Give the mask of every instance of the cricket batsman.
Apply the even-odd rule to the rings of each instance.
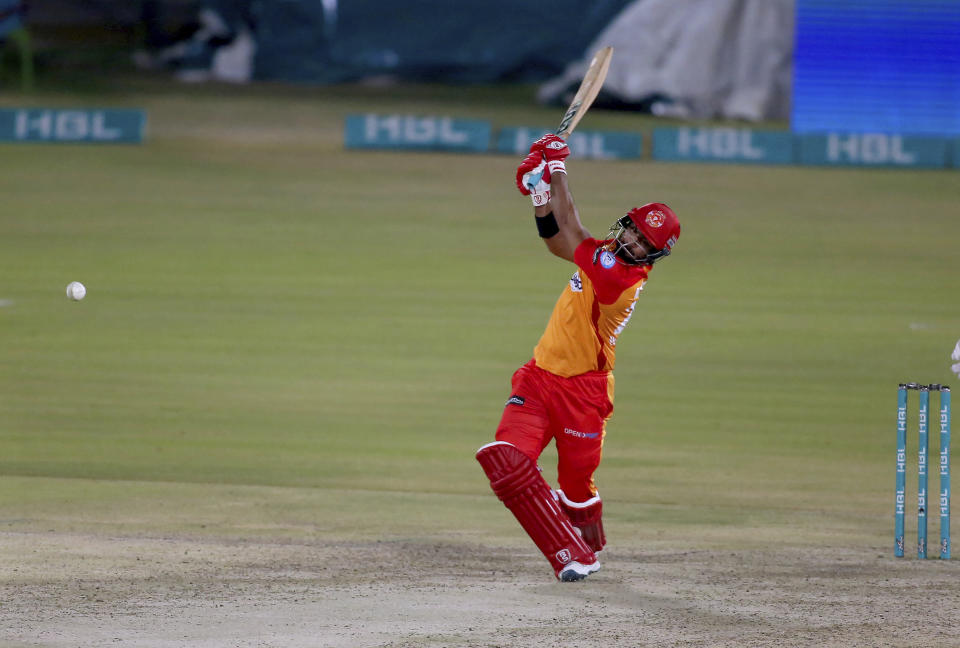
[[[606,240],[593,239],[581,223],[567,180],[565,162],[570,150],[563,139],[549,134],[536,141],[516,171],[519,192],[532,197],[537,231],[551,253],[575,264],[576,269],[558,300],[531,360],[514,372],[511,391],[493,442],[480,448],[476,455],[495,493],[516,518],[553,567],[556,577],[564,582],[581,580],[601,568],[597,556],[606,543],[602,520],[602,501],[592,478],[601,458],[606,423],[613,411],[615,346],[633,314],[635,305],[655,261],[669,255],[681,232],[676,214],[664,203],[652,203],[632,209],[614,223]],[[550,489],[536,462],[552,439],[557,447],[559,490]]]

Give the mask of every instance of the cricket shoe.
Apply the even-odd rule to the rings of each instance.
[[[558,575],[559,580],[563,582],[571,582],[583,580],[589,575],[599,570],[600,566],[599,560],[587,565],[582,564],[576,561],[572,561],[564,566],[560,571]]]

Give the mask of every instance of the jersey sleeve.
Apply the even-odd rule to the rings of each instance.
[[[647,266],[629,266],[622,263],[610,252],[603,247],[606,242],[591,238],[585,238],[574,251],[574,260],[576,264],[592,282],[598,300],[605,305],[615,302],[624,291],[634,286],[639,282],[645,280],[647,276]]]

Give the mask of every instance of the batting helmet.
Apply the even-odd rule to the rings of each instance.
[[[658,259],[670,254],[679,237],[681,229],[678,218],[671,208],[663,203],[650,203],[640,207],[634,208],[618,220],[611,229],[611,236],[620,246],[624,245],[621,238],[625,229],[629,227],[639,232],[654,247],[656,251],[642,258],[634,260],[637,265],[651,265]]]

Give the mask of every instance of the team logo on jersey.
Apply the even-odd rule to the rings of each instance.
[[[517,395],[511,395],[509,399],[507,400],[506,405],[514,405],[523,406],[525,403],[525,398]]]
[[[579,271],[575,271],[570,280],[570,287],[573,292],[582,292],[582,281],[579,274]]]
[[[658,211],[652,211],[646,216],[645,221],[648,225],[654,228],[658,228],[662,226],[665,222],[666,218],[665,214],[661,211],[657,210]]]
[[[614,255],[610,251],[604,250],[599,257],[600,264],[603,268],[608,269],[612,268],[616,263]]]

